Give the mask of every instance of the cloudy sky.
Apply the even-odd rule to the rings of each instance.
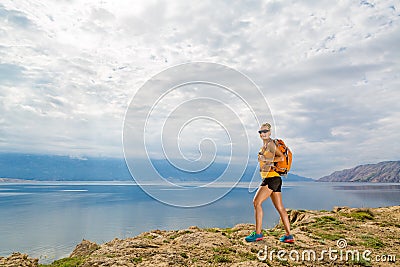
[[[258,86],[268,103],[265,110],[267,120],[272,113],[275,130],[274,135],[283,138],[293,150],[295,157],[293,172],[308,177],[317,178],[340,169],[387,160],[399,160],[400,144],[398,140],[400,129],[400,49],[400,3],[395,1],[170,1],[4,1],[0,5],[0,152],[40,153],[84,157],[92,156],[111,157],[123,157],[122,133],[126,111],[134,95],[149,79],[168,68],[191,62],[208,62],[222,64],[236,70],[246,76]],[[181,109],[192,127],[177,137],[182,147],[194,146],[199,149],[199,140],[215,139],[225,144],[232,142],[224,126],[211,120],[191,119],[201,115]],[[228,94],[223,108],[213,108],[217,103],[209,98],[206,102],[193,104],[205,107],[218,118],[232,110],[240,114],[247,112],[238,99]],[[198,88],[180,89],[160,100],[170,112],[192,97]],[[212,130],[210,136],[194,134],[201,126]],[[257,126],[248,121],[245,125],[254,127],[255,134],[249,138],[258,142]],[[258,95],[250,92],[240,96],[251,100]],[[232,131],[243,129],[232,121]],[[197,157],[188,150],[186,158]],[[151,95],[148,99],[157,100],[159,96]],[[225,156],[230,154],[222,149]]]

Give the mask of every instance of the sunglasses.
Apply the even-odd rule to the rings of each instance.
[[[269,130],[259,130],[258,132],[259,134],[263,133],[267,133],[271,131]]]

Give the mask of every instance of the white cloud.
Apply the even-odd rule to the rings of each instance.
[[[225,64],[242,72],[256,82],[267,98],[276,122],[276,133],[288,142],[295,152],[294,172],[306,176],[319,177],[334,170],[365,163],[398,159],[399,149],[397,138],[400,126],[397,122],[399,113],[400,53],[397,47],[400,41],[399,14],[400,7],[397,2],[388,0],[374,3],[366,1],[274,1],[260,2],[203,1],[196,3],[185,1],[64,1],[43,2],[29,1],[3,1],[0,8],[0,151],[13,151],[66,154],[77,156],[99,155],[108,156],[122,156],[121,134],[124,114],[132,96],[145,81],[164,69],[181,63],[195,61],[209,61]],[[247,110],[235,107],[238,114],[245,115]],[[249,92],[244,98],[253,99],[256,95]],[[226,102],[234,106],[236,100],[232,98]],[[190,115],[189,109],[183,109],[184,115]]]

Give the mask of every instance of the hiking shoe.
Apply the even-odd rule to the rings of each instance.
[[[256,233],[254,230],[250,235],[245,238],[246,241],[248,242],[252,242],[259,241],[263,239],[263,235],[262,233],[260,234],[256,234]]]
[[[287,243],[293,243],[294,241],[294,239],[292,235],[286,235],[282,236],[279,240],[282,242]]]

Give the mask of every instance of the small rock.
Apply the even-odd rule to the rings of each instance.
[[[27,267],[37,267],[38,265],[38,259],[36,258],[29,258],[28,255],[17,252],[18,253],[14,253],[8,257],[0,257],[0,266],[5,267],[18,267],[22,266]]]
[[[291,223],[295,223],[297,220],[298,215],[300,214],[299,211],[295,210],[291,210],[291,212],[289,214],[289,219]]]
[[[332,211],[335,213],[336,213],[342,210],[349,209],[349,207],[348,206],[344,206],[340,207],[339,206],[335,206]]]
[[[75,247],[74,251],[71,253],[70,257],[79,257],[86,256],[90,255],[93,251],[97,250],[99,247],[96,243],[83,239],[83,241]]]
[[[308,232],[309,230],[306,226],[302,226],[301,225],[300,230],[304,232]]]
[[[158,229],[156,230],[154,230],[151,232],[159,235],[162,235],[163,233],[164,232]]]

